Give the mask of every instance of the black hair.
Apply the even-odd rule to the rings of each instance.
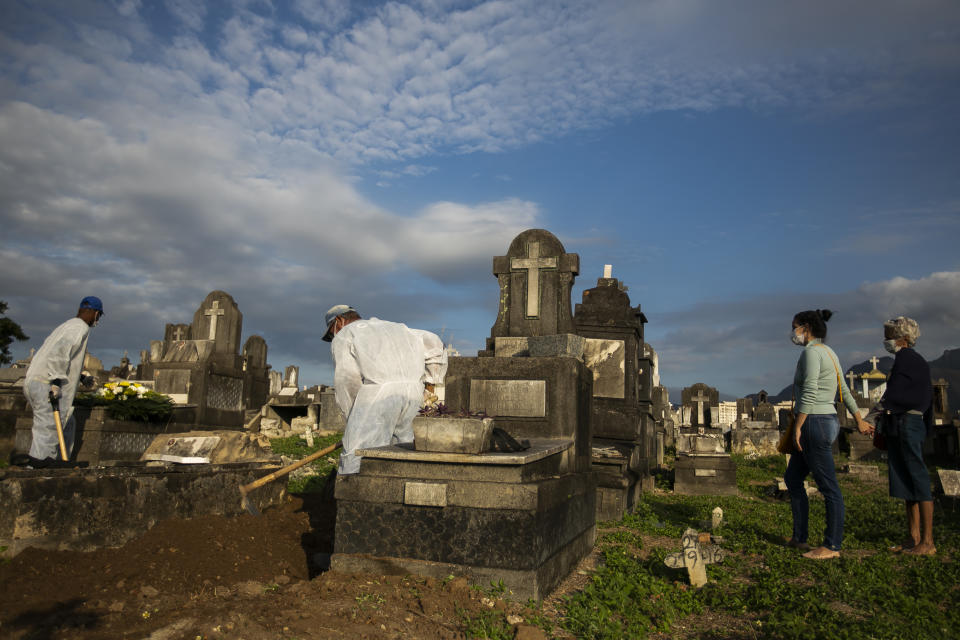
[[[832,317],[833,312],[827,309],[817,309],[804,311],[797,313],[793,319],[793,323],[798,326],[807,326],[812,336],[821,340],[826,338],[827,332],[826,322]]]

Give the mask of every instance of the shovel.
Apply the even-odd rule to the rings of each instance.
[[[59,399],[54,396],[51,390],[49,397],[52,406],[55,424],[57,431],[61,455],[63,461],[68,461],[68,458],[63,430],[61,417],[59,409]]]
[[[254,503],[249,499],[248,494],[252,491],[278,478],[282,477],[299,468],[317,459],[334,451],[342,446],[342,441],[314,453],[302,459],[254,481],[248,484],[239,486],[239,491],[241,495],[242,506],[252,515],[259,516],[260,512]]]

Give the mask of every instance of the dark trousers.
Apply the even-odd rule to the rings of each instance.
[[[823,546],[835,550],[840,550],[842,544],[845,507],[837,479],[832,450],[839,431],[839,424],[835,414],[809,414],[802,428],[800,441],[803,451],[792,454],[784,478],[789,492],[793,519],[793,540],[804,543],[808,541],[809,507],[808,499],[803,483],[808,475],[812,475],[826,503],[826,527]]]

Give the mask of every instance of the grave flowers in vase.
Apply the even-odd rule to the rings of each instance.
[[[125,381],[107,383],[94,393],[78,393],[75,399],[74,405],[93,407],[104,407],[111,418],[119,420],[146,422],[154,422],[166,420],[173,412],[174,403],[169,396],[152,390],[138,383]]]

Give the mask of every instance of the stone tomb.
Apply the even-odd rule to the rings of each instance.
[[[684,416],[689,424],[680,426],[677,438],[677,459],[675,465],[674,491],[681,494],[700,495],[735,495],[737,491],[735,465],[726,449],[722,428],[711,426],[712,419],[717,413],[710,408],[718,406],[718,391],[702,383],[698,383],[682,390]]]
[[[245,410],[260,408],[266,402],[270,383],[266,342],[259,336],[250,336],[240,353],[242,316],[234,299],[224,291],[212,291],[195,312],[192,324],[167,324],[163,341],[152,341],[149,352],[143,352],[139,371],[141,378],[153,380],[156,391],[170,395],[176,403],[195,407],[195,424],[209,426],[240,427],[245,423]]]
[[[656,464],[657,453],[652,408],[652,360],[644,353],[643,330],[646,319],[639,306],[634,308],[621,282],[611,277],[610,265],[605,265],[604,277],[598,279],[596,287],[583,291],[582,302],[576,305],[574,318],[578,335],[585,338],[584,361],[593,374],[593,465],[598,477],[598,520],[618,520],[635,506],[643,489],[650,490],[653,485],[652,467]]]
[[[564,252],[561,242],[545,230],[527,230],[514,239],[507,256],[494,258],[494,272],[502,288],[499,315],[482,358],[451,357],[445,382],[446,403],[450,408],[484,412],[517,440],[530,439],[530,448],[520,452],[468,454],[417,451],[410,447],[395,446],[364,450],[359,474],[339,477],[336,488],[338,509],[332,569],[347,572],[414,573],[439,577],[464,573],[481,586],[501,579],[514,599],[542,599],[589,553],[595,540],[596,482],[591,467],[591,410],[593,374],[582,361],[583,338],[572,334],[569,294],[579,257]],[[501,338],[522,338],[501,343]]]

